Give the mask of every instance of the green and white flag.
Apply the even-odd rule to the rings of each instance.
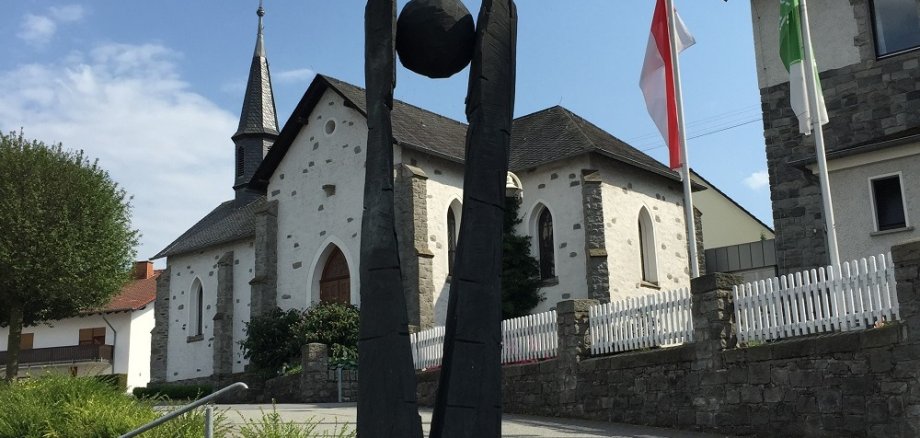
[[[791,106],[798,119],[800,132],[806,135],[810,135],[812,130],[812,113],[810,109],[804,61],[805,55],[802,33],[802,24],[799,0],[781,0],[780,11],[780,56],[786,69],[790,75],[790,94]],[[818,88],[818,104],[820,121],[822,125],[828,123],[828,117],[814,59],[812,59],[816,78],[815,82]]]

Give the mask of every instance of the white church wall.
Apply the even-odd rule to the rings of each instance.
[[[168,262],[171,269],[169,327],[167,365],[167,381],[172,381],[211,376],[213,369],[213,318],[216,312],[217,274],[217,261],[228,251],[234,251],[234,345],[242,339],[244,322],[249,320],[250,281],[253,277],[254,251],[252,239],[213,247],[199,252],[169,257]],[[190,301],[194,294],[192,288],[196,280],[201,282],[204,298],[202,340],[190,340],[193,330],[190,320]],[[245,364],[240,351],[234,351],[234,371],[241,371]]]
[[[560,300],[588,298],[586,277],[585,254],[584,216],[582,204],[581,169],[588,168],[588,160],[585,155],[524,171],[514,172],[520,179],[523,186],[523,198],[520,212],[524,218],[518,229],[519,234],[531,236],[532,254],[538,259],[537,228],[536,224],[541,205],[547,207],[552,214],[555,252],[555,271],[559,283],[549,282],[540,289],[545,298],[532,312],[536,313],[553,309]]]
[[[332,243],[340,248],[348,262],[351,279],[351,297],[353,303],[358,303],[360,238],[361,220],[363,205],[364,166],[367,131],[366,121],[358,111],[344,106],[343,98],[333,91],[327,91],[316,106],[269,181],[267,193],[268,200],[278,200],[277,303],[283,309],[303,309],[319,300],[318,284]],[[332,130],[330,122],[336,126]]]
[[[447,213],[452,207],[456,213],[456,233],[462,221],[461,214],[462,207],[464,170],[463,165],[409,150],[402,150],[403,162],[421,168],[429,178],[426,183],[428,247],[434,255],[432,262],[432,278],[434,286],[434,305],[435,325],[445,325],[449,287]]]
[[[595,158],[595,167],[601,172],[605,230],[605,240],[607,248],[611,298],[613,300],[689,286],[688,250],[683,216],[682,195],[680,182],[674,181],[610,160]],[[648,211],[651,221],[655,245],[656,270],[659,289],[643,283],[638,222],[640,212],[643,207]]]

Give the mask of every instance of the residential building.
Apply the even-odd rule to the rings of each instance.
[[[19,372],[20,377],[33,376],[47,372],[64,373],[76,376],[89,376],[113,374],[126,374],[129,388],[146,386],[150,379],[149,371],[151,331],[154,326],[154,303],[157,279],[161,271],[154,271],[152,262],[142,261],[135,264],[133,278],[104,308],[84,311],[75,317],[52,321],[32,327],[23,327],[20,345]],[[0,369],[4,369],[9,332],[8,328],[0,328]]]
[[[849,260],[888,252],[892,245],[920,238],[911,219],[920,217],[920,50],[920,6],[916,0],[808,0],[811,32],[824,97],[830,121],[824,128],[830,184],[841,260]],[[779,58],[779,2],[774,0],[752,0],[752,11],[759,84],[763,106],[764,129],[776,236],[776,259],[781,273],[828,265],[824,212],[816,165],[814,138],[801,135],[789,101],[789,76]]]

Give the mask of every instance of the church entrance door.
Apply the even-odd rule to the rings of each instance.
[[[335,248],[329,256],[323,271],[320,283],[320,302],[332,302],[344,304],[350,304],[350,275],[347,262],[343,254],[339,248]]]

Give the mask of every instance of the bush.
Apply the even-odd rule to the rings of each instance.
[[[167,384],[151,384],[144,388],[134,388],[133,395],[140,399],[157,399],[180,400],[194,400],[213,393],[213,386],[209,385],[189,385]]]
[[[356,365],[357,357],[357,343],[359,331],[360,317],[359,311],[355,306],[336,303],[320,303],[306,310],[301,319],[294,327],[294,332],[302,346],[311,343],[321,343],[327,345],[329,349],[330,364],[334,366],[341,366],[350,367]]]
[[[246,324],[247,338],[240,343],[245,356],[257,370],[267,377],[273,377],[281,374],[287,369],[296,368],[299,363],[302,346],[311,343],[322,343],[329,347],[330,366],[355,367],[357,362],[357,344],[359,325],[359,311],[355,306],[333,303],[319,303],[303,311],[292,310],[284,311],[277,308],[265,315],[254,318]]]
[[[123,434],[155,419],[161,415],[149,403],[139,401],[93,378],[75,378],[56,375],[47,376],[0,385],[0,438],[10,438],[111,437]],[[144,437],[199,437],[203,435],[204,413],[196,410],[147,433]],[[215,420],[215,436],[226,436],[227,429],[224,417],[219,414]]]
[[[277,307],[266,314],[255,317],[246,323],[245,329],[247,337],[240,343],[245,355],[255,369],[274,377],[283,368],[300,357],[301,344],[295,338],[293,328],[302,316],[301,311],[293,310],[283,311]]]

